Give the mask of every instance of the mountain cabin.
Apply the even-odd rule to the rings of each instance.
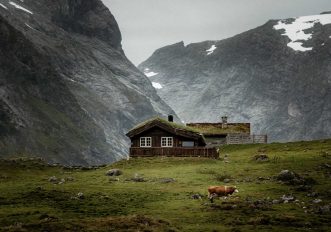
[[[218,147],[225,144],[246,144],[263,143],[267,143],[267,135],[259,135],[251,134],[251,123],[228,123],[228,116],[224,116],[220,118],[223,121],[216,123],[189,123],[185,125],[199,132],[204,136],[206,143],[207,147]]]
[[[139,124],[133,128],[126,134],[131,139],[130,157],[142,157],[165,156],[188,157],[202,157],[216,158],[220,157],[216,148],[206,148],[206,141],[203,135],[195,129],[179,124],[173,122],[173,116],[169,115],[167,120],[159,117],[153,118]]]

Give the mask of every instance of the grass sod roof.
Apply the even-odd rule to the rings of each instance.
[[[222,123],[188,123],[187,126],[205,135],[220,135],[236,133],[245,133],[249,134],[250,132],[250,123],[228,123],[226,127],[222,127]]]
[[[199,130],[180,124],[172,122],[170,122],[167,120],[160,117],[155,117],[140,123],[131,129],[126,135],[130,137],[135,134],[139,133],[143,128],[148,126],[150,124],[158,124],[156,123],[162,124],[170,128],[174,129],[175,132],[187,132],[190,134],[201,137],[204,142],[206,140]]]

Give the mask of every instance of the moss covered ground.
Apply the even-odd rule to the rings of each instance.
[[[331,140],[261,145],[229,145],[221,148],[220,160],[196,158],[140,158],[121,161],[104,167],[92,168],[64,167],[56,165],[48,165],[37,159],[0,160],[0,231],[330,231],[331,222]],[[215,199],[214,204],[207,200],[207,188],[211,185],[230,185],[236,185],[240,192],[228,198]],[[303,179],[302,183],[288,184],[281,182],[274,178],[283,170],[290,170],[298,174]],[[124,173],[116,178],[104,175],[111,168],[118,168]],[[256,160],[255,155],[267,154],[268,160]],[[281,201],[283,195],[295,197],[287,203]]]

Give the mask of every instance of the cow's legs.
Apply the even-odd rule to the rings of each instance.
[[[213,194],[209,194],[208,199],[209,197],[209,199],[212,204],[215,196],[216,198],[217,194],[214,193]]]

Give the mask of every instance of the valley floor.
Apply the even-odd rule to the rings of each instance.
[[[70,168],[48,165],[36,159],[4,160],[0,161],[0,231],[258,231],[330,231],[331,221],[331,140],[261,145],[230,145],[222,148],[219,160],[192,158],[156,158],[123,160],[112,165],[93,169],[83,168]],[[211,204],[207,198],[207,188],[211,185],[224,185],[222,184],[238,186],[239,192],[228,198],[217,199]],[[276,177],[283,170],[289,170],[298,174],[291,179],[280,181]],[[116,177],[105,176],[106,171],[114,168],[120,169],[124,174]]]

